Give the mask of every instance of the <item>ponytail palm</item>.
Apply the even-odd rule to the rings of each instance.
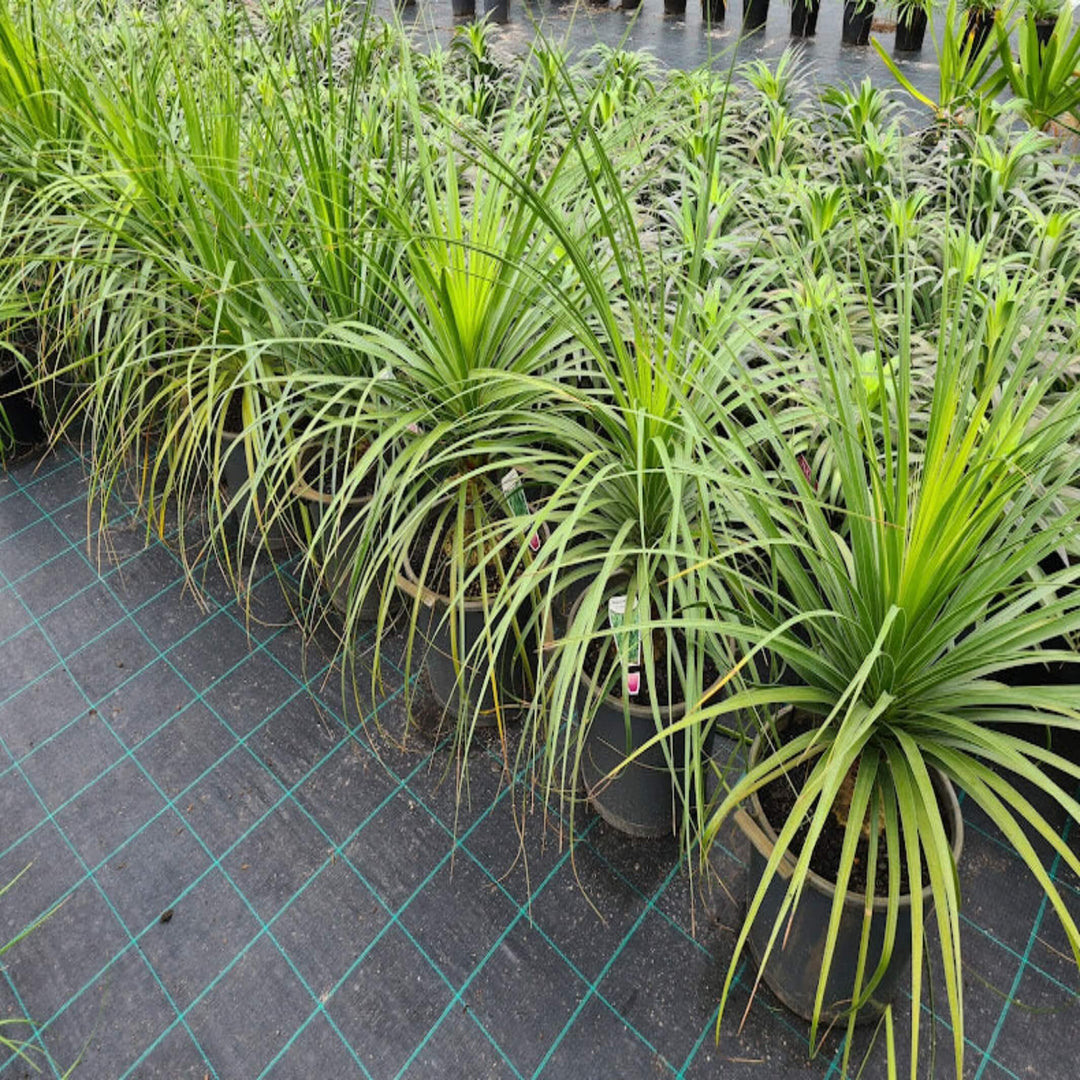
[[[865,935],[851,996],[851,1020],[873,993],[896,942],[902,865],[911,883],[911,1076],[917,1075],[927,907],[918,883],[928,881],[944,963],[946,995],[952,1017],[956,1076],[963,1072],[964,1031],[958,877],[930,773],[937,769],[964,790],[1013,845],[1045,891],[1080,963],[1080,932],[1031,840],[1037,834],[1076,872],[1080,861],[1017,786],[1017,780],[1035,784],[1072,819],[1080,815],[1080,805],[1047,768],[1080,781],[1080,767],[1014,733],[1022,723],[1072,729],[1080,724],[1080,695],[1072,686],[1009,686],[1004,673],[1041,661],[1078,662],[1054,642],[1080,627],[1080,596],[1075,565],[1044,575],[1039,562],[1073,544],[1080,508],[1075,496],[1080,400],[1055,385],[1080,344],[1076,328],[1062,341],[1060,323],[1069,283],[1042,281],[1030,259],[984,267],[988,279],[1010,296],[1009,312],[963,301],[947,254],[934,381],[924,421],[913,420],[910,318],[915,281],[911,266],[900,260],[901,329],[897,356],[875,351],[879,379],[892,393],[873,393],[846,319],[808,346],[828,411],[824,434],[835,456],[842,523],[838,528],[782,435],[775,438],[776,475],[755,477],[764,498],[747,489],[747,522],[760,546],[766,574],[728,576],[751,641],[766,644],[788,664],[794,685],[753,689],[730,700],[728,707],[795,703],[816,718],[812,729],[781,745],[767,727],[771,748],[721,799],[705,834],[710,841],[741,801],[807,760],[812,763],[791,817],[775,824],[778,841],[749,907],[724,988],[725,1001],[770,880],[785,866],[786,899],[772,925],[768,950],[783,956],[785,924],[807,885],[811,855],[835,809],[847,825],[810,1040],[816,1048],[827,977],[860,832],[888,859],[887,917],[882,964],[871,971]],[[868,920],[875,882],[870,874],[865,906]],[[807,269],[793,262],[790,274],[797,279]]]
[[[384,439],[392,432],[397,444],[371,504],[370,521],[380,532],[377,561],[367,568],[361,590],[386,584],[408,563],[417,575],[422,595],[437,568],[448,564],[450,582],[435,589],[449,596],[448,620],[462,619],[466,594],[484,601],[491,635],[481,646],[490,658],[501,651],[516,611],[491,584],[521,573],[524,522],[515,522],[500,489],[500,478],[514,467],[530,489],[558,483],[567,459],[552,436],[560,424],[560,377],[572,361],[572,340],[555,300],[566,289],[564,260],[552,234],[535,211],[471,149],[461,147],[449,122],[424,108],[405,53],[402,83],[407,119],[414,134],[421,198],[386,199],[381,212],[401,257],[390,277],[401,324],[384,330],[367,323],[342,324],[340,339],[368,358],[378,376],[369,398]],[[513,172],[542,184],[543,129],[527,113],[520,122],[511,111],[496,138],[501,159],[512,163]],[[421,609],[417,598],[408,621],[410,644]]]
[[[706,657],[726,667],[726,646],[704,631],[724,600],[701,591],[699,568],[731,541],[712,529],[723,516],[724,474],[705,453],[704,427],[712,434],[738,425],[738,405],[752,396],[736,374],[755,337],[754,302],[763,288],[754,270],[726,289],[713,289],[708,251],[710,204],[698,200],[691,244],[677,260],[661,256],[641,234],[635,198],[655,179],[650,172],[655,146],[595,121],[594,100],[582,101],[564,71],[554,85],[561,113],[572,125],[563,168],[581,178],[593,225],[579,232],[546,191],[535,191],[509,162],[491,151],[482,158],[556,239],[566,261],[571,287],[559,293],[559,319],[571,328],[577,351],[576,368],[561,382],[560,397],[566,401],[565,422],[549,436],[576,465],[563,484],[553,490],[543,511],[552,533],[518,589],[540,590],[552,612],[565,611],[574,595],[583,593],[574,621],[545,662],[534,720],[521,752],[535,751],[547,793],[572,791],[596,698],[587,701],[580,680],[590,643],[609,635],[598,627],[605,600],[614,592],[625,592],[643,634],[643,669],[650,685],[666,677],[673,702],[696,700],[702,693]],[[687,742],[686,759],[674,760],[668,746],[668,766],[686,797],[682,833],[691,842],[701,813],[700,767],[707,731],[702,727]],[[721,166],[716,146],[723,125],[706,116],[707,150],[695,164],[707,191]],[[648,127],[651,104],[634,120]],[[609,670],[596,671],[598,683],[608,686]],[[658,726],[663,701],[652,702]]]

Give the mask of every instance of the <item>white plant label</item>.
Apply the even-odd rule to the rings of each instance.
[[[520,476],[516,469],[512,468],[501,478],[501,487],[509,508],[515,516],[527,516],[531,513],[522,484]],[[539,533],[533,533],[528,542],[528,546],[534,554],[538,552],[541,546],[541,541]]]
[[[626,635],[619,635],[624,642],[619,646],[627,672],[626,677],[626,689],[629,696],[635,697],[640,693],[641,683],[640,665],[641,661],[641,636],[639,627],[632,626]],[[610,597],[608,604],[608,614],[609,624],[613,630],[619,631],[625,623],[627,600],[625,593]]]

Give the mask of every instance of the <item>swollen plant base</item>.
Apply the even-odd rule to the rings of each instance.
[[[812,1018],[833,900],[836,886],[811,870],[800,901],[782,938],[778,938],[761,975],[767,986],[786,1007],[806,1021]],[[850,1003],[860,946],[865,898],[863,894],[848,891],[845,898],[830,975],[826,985],[821,1016],[826,1022],[846,1018],[846,1004]],[[891,961],[871,1000],[860,1011],[857,1023],[867,1023],[879,1018],[886,1005],[899,995],[910,963],[910,895],[900,896],[900,910]],[[734,820],[751,844],[747,884],[747,903],[754,897],[777,838],[755,795],[751,800],[749,813],[740,809]],[[774,922],[785,897],[794,862],[790,856],[783,861],[768,888],[747,940],[756,974],[766,950]],[[963,823],[954,788],[944,775],[935,771],[931,775],[940,800],[945,805],[954,861],[959,861],[963,842]],[[887,898],[875,897],[865,972],[867,978],[878,966],[884,938]],[[761,735],[751,746],[748,767],[754,766],[761,752]],[[927,917],[932,912],[930,887],[923,889],[924,911]]]

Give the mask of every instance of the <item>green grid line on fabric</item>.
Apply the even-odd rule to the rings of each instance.
[[[702,1036],[699,1040],[699,1042],[691,1053],[690,1057],[687,1059],[687,1063],[685,1063],[684,1068],[685,1071],[685,1069],[689,1064],[691,1060],[694,1053],[696,1053],[698,1048],[699,1048],[703,1041],[704,1036],[707,1035],[707,1029],[706,1027],[706,1031],[703,1032]],[[433,1026],[429,1032],[428,1037],[427,1036],[425,1041],[427,1041],[427,1038],[431,1038],[430,1037],[433,1031],[437,1028],[438,1024],[438,1022],[435,1022],[437,1023]],[[485,1031],[485,1035],[488,1035],[489,1040],[490,1038],[490,1037],[484,1028],[482,1024],[479,1023],[481,1022],[475,1021],[475,1017],[473,1017],[473,1019],[481,1028],[481,1029]],[[434,820],[440,822],[440,824],[444,824],[438,818],[437,814],[433,814],[433,816]],[[406,905],[407,907],[407,903],[409,903],[413,897],[409,897],[409,901],[407,901],[405,905],[401,906],[403,911]],[[421,1048],[423,1043],[421,1043],[414,1053],[414,1057],[415,1055],[415,1053],[419,1052],[419,1051]],[[657,895],[659,895],[663,890],[663,888],[666,888],[666,881],[665,884],[658,892]],[[483,967],[483,963],[481,963],[480,966],[477,966],[476,971],[480,970],[481,967]],[[495,1040],[491,1040],[492,1044],[496,1045],[496,1048],[499,1049],[497,1043],[495,1043]],[[631,934],[627,934],[626,939],[628,941],[629,941],[629,937],[632,935],[633,931],[632,930]],[[565,1035],[566,1030],[568,1030],[569,1026],[568,1024],[566,1028],[564,1028],[563,1036],[564,1035]],[[290,901],[281,909],[284,910],[288,905],[288,903],[292,903],[292,901]],[[224,723],[226,722],[223,720],[221,720],[222,725],[223,723],[228,729],[228,725]],[[609,959],[608,964],[610,964],[614,958],[613,957]],[[638,922],[640,921],[640,918],[644,918],[644,915],[648,913],[643,913],[642,917],[639,917]],[[318,1011],[314,1012],[311,1016],[318,1015]],[[277,660],[279,659],[275,657],[273,658],[275,661],[280,663],[281,662]],[[169,647],[172,648],[178,643],[174,643]],[[295,1031],[294,1037],[299,1034],[299,1029],[296,1033]],[[520,914],[521,916],[521,910],[525,910],[523,909],[521,909],[520,911],[519,909],[518,918]],[[152,598],[146,603],[151,603],[153,598]],[[486,867],[483,867],[483,865],[480,867],[485,870],[486,873]],[[434,874],[438,868],[437,866],[435,871],[434,869],[432,873]],[[663,913],[661,912],[662,915],[666,918],[668,917]],[[157,662],[157,658],[156,658],[155,660],[150,663]],[[677,926],[677,923],[674,923],[673,921],[674,926],[678,927]],[[222,680],[223,679],[227,676],[221,676]],[[124,842],[130,842],[131,837],[130,839]],[[316,765],[315,769],[320,767]],[[294,786],[298,787],[300,785],[298,784]],[[251,829],[249,829],[248,833],[251,832]],[[647,1040],[642,1040],[647,1042],[645,1043],[648,1044]],[[549,1051],[549,1055],[550,1057],[551,1050]],[[430,959],[431,958],[428,958],[429,962],[431,962]],[[435,967],[433,963],[431,967]],[[554,868],[552,873],[554,873],[555,872]],[[252,828],[257,827],[253,825]],[[475,856],[473,856],[475,862]],[[508,926],[508,932],[510,928]],[[283,1052],[285,1049],[287,1048],[283,1048]],[[162,657],[163,655],[165,653],[162,653]],[[218,684],[220,680],[221,679],[218,680]],[[213,685],[217,685],[217,683],[216,683]],[[322,762],[320,762],[320,764],[321,766]],[[511,927],[512,925],[514,923],[511,923]],[[691,941],[693,940],[691,936]],[[145,962],[149,963],[149,961],[147,961]],[[607,969],[607,965],[605,969],[605,970]],[[599,981],[597,977],[597,982]],[[314,769],[311,771],[314,772]],[[555,1047],[551,1048],[553,1050],[554,1048]],[[680,1070],[680,1072],[683,1071],[683,1070]],[[291,700],[293,699],[289,699],[287,700]],[[90,786],[92,785],[88,785],[86,786]],[[422,886],[418,888],[422,888]],[[516,922],[516,918],[514,921]],[[635,927],[636,929],[636,925],[635,923]],[[435,970],[437,971],[437,967]],[[624,943],[622,944],[625,944],[625,940]],[[71,501],[76,501],[74,500],[73,500]],[[172,588],[172,586],[169,587]],[[151,666],[149,665],[148,665],[146,666]],[[208,688],[206,689],[211,689],[209,688]],[[218,717],[219,719],[221,718],[219,717]],[[231,753],[231,752],[232,751],[228,752]],[[211,771],[209,770],[208,770],[206,771]],[[315,824],[318,825],[318,823]],[[565,956],[564,959],[566,959]],[[601,976],[599,977],[604,977],[602,976]],[[546,883],[546,878],[545,881]],[[622,947],[621,945],[620,948]],[[421,952],[422,954],[422,949]],[[201,1052],[201,1047],[200,1050]],[[33,572],[32,570],[31,572]],[[121,621],[123,621],[122,619]],[[341,745],[343,745],[342,743]],[[233,748],[235,748],[234,746]],[[327,756],[329,756],[328,754]],[[211,868],[213,868],[212,866]],[[281,914],[280,912],[279,914]],[[681,929],[680,927],[679,929]],[[417,947],[419,947],[418,945]],[[569,962],[568,960],[567,962]],[[470,977],[472,977],[471,975]],[[231,673],[231,670],[230,671]],[[265,724],[265,721],[264,722]],[[343,724],[343,721],[342,722]],[[271,774],[272,776],[272,773]],[[302,781],[301,782],[302,784]],[[166,808],[167,810],[167,807]],[[557,867],[556,868],[557,870]],[[314,878],[314,875],[313,876]],[[550,875],[549,876],[550,878]],[[377,893],[376,894],[377,896]],[[509,893],[508,894],[509,896]],[[415,945],[415,942],[414,943]],[[287,960],[287,957],[286,958]],[[474,973],[475,975],[475,972]],[[339,1033],[340,1035],[340,1032]],[[562,1036],[561,1037],[562,1039]],[[347,1044],[348,1046],[348,1043]],[[834,1063],[835,1065],[835,1062]],[[269,1066],[268,1067],[269,1069]],[[831,1070],[832,1072],[832,1069]]]
[[[1027,965],[1050,900],[1044,892],[1030,932],[1025,950],[1009,991],[973,1080],[981,1080],[988,1063],[992,1060],[991,1056],[1018,990]],[[1061,861],[1061,852],[1056,852],[1048,873],[1051,883],[1055,881]],[[1063,842],[1067,842],[1071,830],[1072,818],[1066,820],[1063,830],[1059,835]]]
[[[56,821],[51,811],[21,766],[17,766],[22,777],[71,852],[93,884],[98,894],[105,903],[129,939],[129,947],[133,946],[140,957],[147,966],[165,998],[173,1009],[193,1040],[198,1044],[182,1016],[174,999],[142,951],[121,917],[111,899],[96,879],[91,876],[86,862]],[[43,1038],[44,1026],[36,1029],[34,1037],[48,1058],[55,1074],[56,1070],[51,1057],[46,1051]],[[207,1067],[216,1078],[217,1074],[200,1046],[200,1052]],[[5,741],[0,737],[0,746]]]

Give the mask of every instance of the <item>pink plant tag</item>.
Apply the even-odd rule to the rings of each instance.
[[[641,676],[639,671],[635,670],[628,671],[626,682],[627,691],[630,696],[636,696],[639,694],[641,685]]]

